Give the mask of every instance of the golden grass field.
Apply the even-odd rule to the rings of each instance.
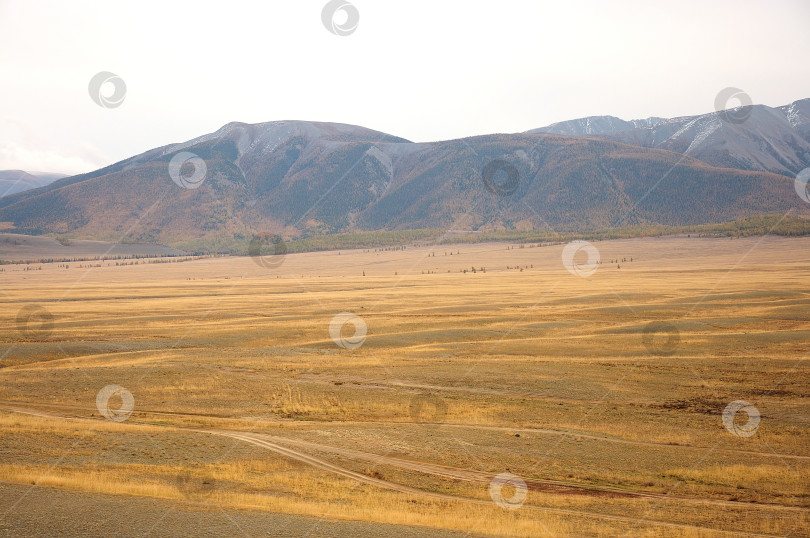
[[[810,348],[810,238],[717,239],[674,237],[597,242],[602,263],[589,278],[570,273],[562,263],[563,246],[487,244],[294,254],[259,265],[247,256],[119,266],[112,262],[12,265],[0,273],[3,327],[0,378],[0,481],[109,495],[151,497],[172,506],[194,505],[224,511],[244,509],[505,536],[810,536],[810,380],[806,358]],[[725,406],[740,399],[754,405],[762,419],[751,437],[737,436],[723,425]],[[133,396],[134,410],[109,420],[97,408],[97,395],[106,385],[120,385]],[[494,476],[509,472],[525,482],[525,501],[503,507],[492,499],[490,484]],[[357,315],[367,326],[366,338],[352,339],[354,325],[346,323],[336,343],[330,335],[330,322],[343,311]],[[504,500],[520,494],[521,487],[509,484],[500,491]],[[113,412],[127,402],[116,394],[108,403]],[[14,504],[3,507],[4,519],[14,514]],[[40,327],[41,312],[52,319]]]

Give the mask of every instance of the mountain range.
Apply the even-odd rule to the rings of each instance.
[[[712,113],[668,119],[655,117],[639,120],[626,121],[612,116],[589,117],[561,122],[528,131],[528,133],[547,133],[574,136],[584,136],[616,141],[643,147],[663,149],[691,156],[714,166],[774,172],[792,177],[810,165],[810,99],[804,99],[776,108],[756,104],[738,112],[742,121],[724,121],[722,114]]]
[[[28,172],[20,170],[0,170],[0,197],[44,186],[67,176],[66,174],[39,172]]]
[[[288,238],[343,232],[429,228],[459,231],[510,229],[546,229],[570,231],[628,225],[662,224],[677,225],[723,222],[758,214],[810,215],[809,206],[796,195],[792,174],[810,165],[809,98],[780,108],[753,106],[745,123],[725,123],[716,112],[689,118],[625,121],[607,116],[565,122],[519,134],[496,134],[422,144],[362,127],[332,123],[281,121],[256,124],[230,123],[211,134],[154,149],[90,173],[65,178],[42,187],[0,198],[0,220],[8,231],[101,240],[153,242],[177,246],[195,244],[224,245],[262,231]]]

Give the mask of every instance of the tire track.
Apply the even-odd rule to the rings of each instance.
[[[437,464],[409,460],[344,448],[340,448],[294,439],[280,437],[257,433],[243,433],[243,436],[276,444],[280,444],[323,453],[328,453],[381,465],[386,465],[409,470],[453,480],[484,483],[490,483],[496,475],[488,472],[463,469]],[[636,498],[641,497],[658,498],[654,495],[606,486],[594,486],[573,484],[561,481],[547,480],[526,480],[527,488],[531,490],[562,494]],[[233,432],[223,431],[199,430],[227,436]]]
[[[200,432],[231,437],[275,452],[304,463],[368,484],[399,492],[434,498],[450,502],[462,502],[491,507],[492,501],[455,496],[412,488],[391,482],[371,477],[337,466],[315,457],[292,450],[266,440],[255,437],[262,434],[249,434],[210,430],[194,430]],[[674,529],[716,533],[722,535],[754,537],[771,538],[778,535],[750,533],[735,531],[728,531],[706,527],[656,520],[636,518],[569,509],[523,505],[521,510],[551,513],[567,516],[592,518],[617,522],[636,526],[640,524],[645,525],[651,525]]]
[[[447,423],[424,423],[428,425],[443,428],[471,429],[512,433],[533,433],[547,435],[565,436],[619,444],[657,448],[706,450],[710,447],[679,444],[672,444],[649,441],[642,441],[575,432],[538,428],[459,424]],[[227,415],[219,415],[207,413],[195,413],[142,409],[138,409],[137,413],[144,414],[199,418],[207,418],[237,421],[244,419]],[[98,410],[94,407],[86,407],[67,404],[52,404],[9,401],[0,400],[0,408],[5,406],[32,405],[39,407],[94,413]],[[765,458],[774,458],[798,460],[810,460],[810,456],[764,452],[727,448],[718,448],[714,451],[750,455]],[[373,425],[382,427],[396,425],[413,424],[404,422],[390,422],[370,421],[366,422],[345,421],[336,423],[342,425]],[[312,425],[313,421],[304,421],[284,420],[285,423]],[[56,418],[69,418],[61,415],[49,415]],[[30,410],[32,408],[17,408]],[[77,416],[72,418],[82,418]]]
[[[457,468],[438,464],[409,460],[351,449],[333,447],[316,443],[258,433],[238,432],[244,437],[273,444],[289,451],[289,446],[317,452],[334,454],[351,459],[400,468],[453,480],[482,483],[490,483],[496,475],[489,472]],[[582,495],[600,497],[647,499],[661,501],[671,501],[739,508],[752,508],[752,502],[731,501],[667,495],[609,486],[596,486],[544,479],[525,479],[528,490],[565,495]],[[803,512],[808,510],[802,507],[765,504],[759,503],[754,506],[778,510]],[[235,432],[224,430],[198,430],[202,432],[229,436]]]
[[[477,482],[490,482],[494,475],[487,473],[455,468],[434,464],[417,462],[354,450],[337,448],[310,442],[278,437],[260,433],[164,426],[131,424],[134,428],[145,426],[228,437],[248,443],[322,470],[359,482],[389,490],[451,502],[462,502],[485,506],[493,506],[491,501],[451,495],[423,490],[366,475],[331,463],[322,459],[282,445],[283,443],[383,464],[391,465],[447,478]],[[524,505],[520,509],[569,516],[599,519],[634,525],[653,525],[675,529],[717,533],[723,535],[755,537],[772,537],[777,535],[750,533],[739,531],[727,531],[706,527],[658,520],[644,519],[579,510],[540,506]],[[560,493],[569,493],[562,488],[571,488],[573,493],[631,497],[662,501],[691,501],[703,504],[720,504],[751,509],[751,503],[687,498],[637,492],[629,492],[618,489],[604,488],[586,490],[562,482],[527,480],[528,489]],[[64,416],[32,409],[0,405],[0,409],[50,419],[87,421],[96,423],[104,422],[100,419]],[[757,505],[758,508],[806,511],[802,508],[773,505]]]

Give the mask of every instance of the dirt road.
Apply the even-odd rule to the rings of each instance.
[[[390,466],[453,480],[488,483],[492,480],[493,474],[480,471],[458,468],[370,453],[358,450],[334,447],[317,443],[253,432],[215,429],[190,429],[166,426],[167,429],[186,432],[191,431],[202,434],[224,436],[257,446],[325,471],[367,484],[404,493],[435,498],[448,501],[490,505],[491,501],[456,496],[423,490],[360,473],[325,460],[313,454],[331,454],[355,460]],[[683,502],[722,506],[752,507],[751,503],[694,498],[657,494],[603,486],[599,487],[548,480],[527,480],[528,490],[550,492],[560,494],[645,498],[658,502]],[[521,509],[581,517],[589,517],[632,524],[638,523],[636,518],[578,510],[524,505]],[[53,412],[16,405],[0,405],[3,410],[52,419],[98,422],[98,420],[57,414]],[[648,519],[646,523],[665,528],[696,530],[709,530],[702,527]],[[802,512],[803,508],[769,505],[768,509]],[[747,533],[728,533],[737,536],[769,536]]]

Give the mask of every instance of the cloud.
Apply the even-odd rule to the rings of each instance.
[[[8,118],[0,118],[0,170],[13,170],[17,169],[32,172],[45,172],[62,173],[72,175],[96,170],[109,162],[109,157],[93,145],[79,140],[64,141],[57,138],[51,139],[41,136],[21,122]]]
[[[91,171],[100,168],[105,161],[84,156],[61,148],[28,148],[13,142],[0,142],[0,169],[17,169],[27,171],[62,173],[72,175]]]

